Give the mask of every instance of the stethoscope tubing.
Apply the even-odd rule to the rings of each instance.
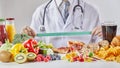
[[[43,21],[42,25],[46,24],[45,23],[45,18],[46,10],[48,6],[53,0],[50,0],[46,6],[45,7],[43,15]]]
[[[42,25],[46,24],[45,23],[45,16],[48,5],[54,0],[50,0],[46,6],[45,7],[43,15],[43,21]],[[75,12],[77,7],[81,7],[80,8],[83,15],[84,11],[81,5],[80,4],[79,0],[78,0],[78,4],[74,6],[76,7],[73,8],[73,14]]]

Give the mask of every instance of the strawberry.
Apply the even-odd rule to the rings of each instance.
[[[37,62],[41,62],[42,61],[41,57],[37,57],[36,60]]]
[[[37,57],[42,57],[43,55],[42,54],[38,54]]]
[[[44,61],[44,56],[41,54],[39,54],[36,56],[41,58],[41,61]]]
[[[50,60],[48,58],[44,58],[44,62],[48,62]]]
[[[51,60],[51,57],[48,55],[45,57],[50,60]]]

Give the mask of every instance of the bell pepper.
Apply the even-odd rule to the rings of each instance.
[[[15,44],[10,50],[11,54],[12,52],[13,57],[19,53],[25,53],[26,54],[27,53],[27,49],[25,48],[23,44],[19,43],[17,44]]]
[[[28,49],[28,52],[32,52],[36,54],[40,53],[39,52],[39,48],[37,44],[39,43],[35,40],[33,39],[29,39],[27,40],[23,43],[24,47]]]

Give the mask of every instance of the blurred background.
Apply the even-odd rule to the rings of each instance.
[[[15,19],[15,24],[17,32],[18,34],[24,26],[29,25],[30,25],[31,21],[32,15],[36,8],[45,2],[49,0],[0,0],[0,18],[14,17],[16,20]],[[88,2],[95,6],[96,6],[96,7],[99,11],[101,19],[101,22],[106,21],[115,21],[118,25],[118,34],[120,34],[120,27],[119,29],[120,23],[120,0],[85,0]]]

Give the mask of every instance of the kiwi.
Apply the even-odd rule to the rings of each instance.
[[[36,58],[36,54],[31,52],[27,53],[27,59],[28,61],[32,61]]]
[[[25,63],[27,61],[27,57],[26,54],[22,53],[17,54],[14,58],[14,61],[20,64]]]
[[[10,62],[12,54],[9,52],[5,50],[1,50],[0,53],[0,61],[5,62]]]

